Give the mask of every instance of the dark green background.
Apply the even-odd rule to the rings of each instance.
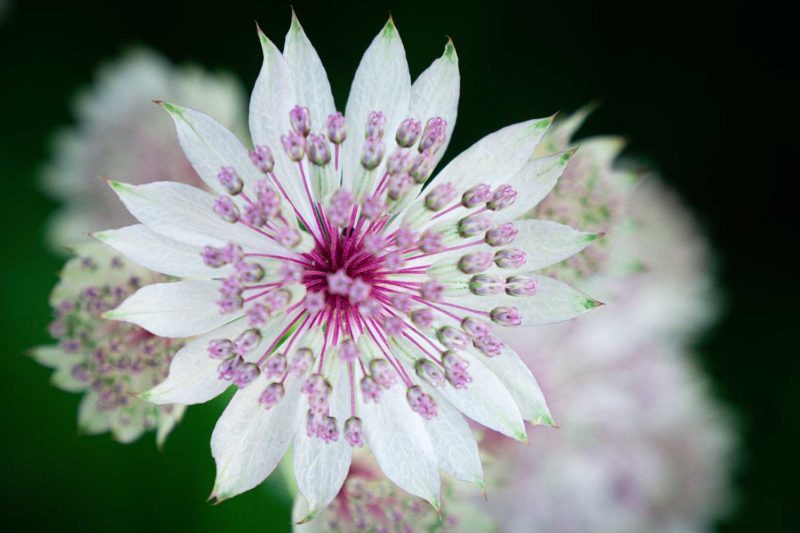
[[[799,323],[795,249],[798,243],[797,201],[788,189],[797,168],[796,129],[797,61],[784,59],[785,48],[797,37],[792,14],[762,3],[733,1],[717,6],[648,2],[613,7],[587,2],[531,2],[522,7],[501,3],[412,1],[358,5],[336,1],[321,5],[295,0],[296,10],[327,67],[340,109],[361,53],[391,11],[402,34],[413,77],[441,52],[446,33],[454,39],[461,61],[462,91],[459,119],[449,156],[502,125],[577,107],[593,99],[603,103],[584,131],[622,134],[631,140],[630,153],[650,158],[699,215],[719,254],[721,279],[728,305],[724,318],[702,344],[703,362],[715,380],[719,394],[737,408],[744,434],[742,463],[736,481],[740,499],[733,515],[720,524],[723,531],[799,529],[797,496],[800,368],[796,338]],[[253,20],[277,43],[282,43],[290,19],[287,3],[226,1],[203,6],[191,1],[158,4],[63,1],[15,1],[0,28],[0,148],[2,261],[0,265],[2,368],[2,450],[0,454],[3,529],[150,530],[287,530],[289,500],[277,484],[265,486],[216,507],[204,502],[211,488],[214,469],[207,442],[221,403],[193,408],[159,454],[148,437],[131,446],[113,445],[107,437],[79,437],[74,427],[78,397],[48,386],[48,372],[21,354],[26,348],[47,341],[47,296],[61,261],[43,250],[41,224],[54,205],[36,192],[36,175],[45,159],[52,129],[70,123],[70,97],[91,81],[97,62],[113,59],[131,44],[142,43],[158,49],[173,60],[229,69],[250,86],[261,64]]]

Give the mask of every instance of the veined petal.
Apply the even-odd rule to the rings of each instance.
[[[554,422],[543,394],[535,378],[529,369],[516,352],[505,345],[500,356],[483,358],[482,361],[503,383],[517,404],[523,418],[536,425],[543,424],[553,426]]]
[[[565,149],[573,144],[574,135],[583,124],[588,116],[597,108],[597,103],[589,103],[566,117],[561,115],[536,150],[536,156],[538,157],[554,153]]]
[[[236,242],[249,249],[285,254],[286,250],[269,239],[241,224],[231,224],[216,216],[213,211],[214,197],[200,189],[176,182],[156,182],[138,186],[111,181],[110,185],[134,217],[151,230],[164,236],[190,245],[199,246],[209,245],[222,246],[229,242]]]
[[[352,190],[362,171],[360,164],[361,153],[364,141],[368,114],[373,111],[382,111],[386,118],[384,145],[387,149],[392,146],[395,132],[401,121],[408,117],[411,89],[410,75],[403,45],[393,20],[389,19],[379,34],[375,37],[363,56],[355,75],[348,98],[345,114],[348,126],[348,136],[343,146],[343,156],[342,165],[344,180],[344,187]],[[376,175],[383,175],[381,170]]]
[[[308,107],[311,117],[311,125],[313,129],[320,129],[324,127],[327,117],[336,111],[329,81],[323,65],[316,51],[304,31],[293,10],[290,29],[286,36],[283,54],[289,66],[295,86],[299,105]]]
[[[565,152],[549,156],[532,158],[507,182],[517,193],[516,201],[510,206],[495,213],[493,219],[496,224],[507,222],[523,216],[533,210],[552,190],[563,173],[576,150]]]
[[[360,406],[366,440],[378,464],[389,479],[408,492],[426,500],[438,509],[440,505],[439,495],[440,483],[436,453],[421,417],[413,412],[403,396],[402,387],[396,386],[383,392],[378,403],[368,403],[361,401]]]
[[[215,426],[211,440],[212,453],[218,469],[212,496],[221,501],[253,488],[260,483],[274,470],[286,451],[297,427],[296,419],[300,416],[300,381],[296,379],[287,380],[284,398],[270,409],[266,409],[258,400],[264,388],[265,381],[259,379],[237,392],[226,408]]]
[[[460,76],[457,55],[452,41],[448,40],[442,56],[434,61],[414,82],[411,88],[410,116],[423,122],[434,117],[441,117],[447,121],[446,136],[444,143],[432,156],[435,167],[444,155],[451,139],[457,117],[457,110],[460,94]],[[413,187],[398,204],[392,207],[392,212],[401,212],[414,202],[423,185],[419,184]],[[390,227],[396,227],[397,219]]]
[[[232,269],[228,264],[218,268],[212,268],[205,265],[201,258],[202,247],[188,244],[168,238],[147,228],[142,223],[118,229],[94,233],[93,236],[117,251],[132,261],[150,270],[177,277],[220,278],[229,274]]]
[[[115,309],[104,314],[105,318],[130,322],[138,325],[158,336],[174,338],[187,337],[205,333],[237,318],[236,315],[221,314],[217,305],[219,283],[214,281],[198,280],[186,280],[175,282],[151,284],[138,290]]]
[[[231,384],[219,378],[217,369],[220,364],[220,360],[209,357],[208,350],[209,341],[219,338],[234,338],[247,326],[241,319],[231,323],[203,334],[193,340],[176,353],[170,365],[169,374],[163,382],[151,389],[140,394],[140,399],[157,404],[168,404],[173,403],[189,405],[205,402],[219,395]]]
[[[219,194],[225,194],[225,190],[219,182],[218,175],[222,167],[231,167],[244,182],[248,190],[252,191],[256,182],[261,176],[249,158],[247,150],[236,136],[220,123],[204,113],[169,103],[163,102],[162,106],[170,115],[175,123],[179,142],[186,156],[197,173],[211,190]]]
[[[350,389],[347,368],[343,365],[339,365],[340,372],[338,382],[334,387],[334,394],[330,404],[330,414],[335,417],[340,430],[340,437],[334,442],[326,442],[319,438],[309,437],[305,429],[305,418],[299,417],[300,423],[294,439],[292,464],[299,491],[305,498],[308,504],[307,512],[297,520],[309,521],[335,498],[346,478],[350,467],[352,456],[352,447],[345,441],[343,426],[349,415]]]
[[[444,154],[451,138],[456,123],[458,102],[460,94],[460,77],[457,54],[452,41],[448,40],[442,56],[434,61],[414,82],[411,88],[411,99],[410,116],[423,121],[433,117],[443,117],[447,122],[447,136],[444,144],[434,155],[434,159],[437,163]]]
[[[249,112],[249,121],[253,144],[268,146],[272,151],[275,163],[274,174],[288,196],[288,199],[306,221],[313,221],[312,207],[305,196],[297,164],[289,159],[282,146],[281,137],[291,130],[290,111],[298,102],[298,98],[289,64],[279,50],[259,29],[258,33],[263,53],[263,64],[252,93]]]
[[[536,293],[532,296],[512,296],[505,294],[486,296],[479,296],[472,294],[453,295],[454,303],[487,313],[498,307],[505,306],[515,307],[521,315],[521,326],[536,326],[565,321],[583,314],[602,304],[576,289],[564,283],[548,277],[526,272],[526,276],[533,278],[537,286]]]
[[[458,479],[473,483],[483,488],[483,473],[479,455],[477,443],[468,424],[462,415],[435,388],[425,389],[431,393],[437,404],[437,415],[425,423],[435,450],[439,467],[447,473]]]
[[[517,406],[510,394],[501,381],[475,357],[466,351],[462,351],[458,354],[469,363],[468,370],[472,380],[465,389],[456,389],[448,381],[436,390],[466,416],[489,428],[521,441],[526,441],[526,433],[524,423]],[[406,340],[394,337],[391,341],[393,348],[405,356],[403,361],[411,373],[413,361],[425,355]]]
[[[578,253],[598,239],[600,235],[596,233],[580,231],[565,225],[550,221],[529,219],[516,221],[515,226],[519,231],[519,235],[510,246],[514,248],[523,250],[527,255],[527,260],[522,270],[528,271],[541,269],[566,259]],[[502,269],[502,273],[512,273],[511,269]]]
[[[458,184],[459,190],[464,190],[483,182],[491,185],[507,183],[528,161],[552,122],[553,116],[541,119],[535,119],[509,126],[488,135],[477,142],[450,162],[435,178],[440,183],[450,182]]]

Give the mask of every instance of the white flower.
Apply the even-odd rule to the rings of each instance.
[[[168,379],[145,395],[152,402],[189,404],[208,401],[234,383],[240,388],[218,422],[210,441],[218,472],[213,494],[219,501],[252,488],[270,474],[291,444],[296,484],[309,503],[309,518],[330,502],[338,492],[350,467],[352,448],[366,444],[391,482],[439,507],[439,470],[482,486],[483,477],[476,444],[462,413],[487,427],[518,440],[526,440],[525,421],[551,423],[549,412],[534,378],[516,354],[494,338],[491,324],[507,327],[540,325],[571,319],[599,305],[583,293],[534,271],[565,259],[592,243],[598,236],[552,222],[518,219],[550,192],[573,152],[534,158],[533,153],[553,119],[532,120],[511,126],[485,137],[446,166],[427,189],[422,189],[444,152],[455,122],[459,91],[458,59],[452,43],[412,85],[401,40],[391,19],[372,42],[356,73],[344,114],[337,113],[323,66],[295,17],[282,53],[261,33],[264,62],[251,99],[250,125],[254,148],[248,152],[236,137],[208,115],[172,104],[163,104],[175,121],[181,146],[213,195],[184,184],[163,182],[137,186],[113,182],[112,187],[141,224],[99,234],[98,238],[148,269],[187,279],[143,288],[106,317],[131,321],[163,337],[197,337],[175,356]]]
[[[240,86],[231,76],[207,73],[196,67],[175,67],[154,52],[145,50],[135,50],[101,69],[95,84],[81,93],[75,103],[76,125],[59,133],[55,139],[53,158],[44,170],[43,183],[46,192],[65,204],[49,223],[48,238],[52,248],[60,250],[69,245],[87,240],[89,232],[111,227],[119,227],[134,222],[129,215],[118,208],[117,199],[103,181],[110,176],[137,184],[169,179],[202,187],[202,182],[187,161],[175,140],[174,127],[151,100],[157,98],[167,98],[208,109],[224,123],[239,130],[243,124],[245,98]]]
[[[88,242],[74,246],[75,256],[66,263],[59,282],[52,292],[50,301],[55,317],[50,326],[51,335],[60,342],[56,345],[33,348],[31,355],[41,364],[56,369],[51,380],[55,386],[71,392],[85,392],[79,411],[79,426],[82,431],[92,434],[111,431],[116,440],[127,443],[136,439],[148,429],[157,429],[157,443],[161,444],[182,415],[185,407],[173,405],[154,405],[139,399],[135,396],[164,380],[175,352],[184,344],[180,341],[158,338],[138,326],[104,319],[100,315],[116,306],[140,287],[152,283],[166,281],[166,277],[146,270],[131,263],[99,243]]]

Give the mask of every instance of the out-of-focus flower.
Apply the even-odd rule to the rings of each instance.
[[[75,243],[89,240],[89,232],[131,223],[134,219],[118,206],[117,199],[104,182],[107,177],[139,184],[168,179],[201,186],[202,182],[186,159],[175,140],[174,127],[152,100],[168,98],[186,105],[200,106],[211,111],[226,125],[239,130],[243,124],[245,98],[237,81],[228,75],[210,74],[194,67],[176,67],[155,53],[147,50],[135,50],[102,68],[94,85],[83,91],[75,101],[76,125],[56,135],[51,161],[44,170],[43,183],[46,192],[64,204],[49,223],[48,240],[54,249],[61,250]]]
[[[451,494],[451,483],[444,481],[442,488],[443,507],[438,512],[420,498],[407,493],[388,480],[378,466],[367,453],[360,451],[354,454],[348,477],[335,499],[313,521],[295,524],[294,529],[297,533],[375,531],[398,532],[439,531],[443,532],[470,531],[463,528],[464,520],[471,517],[464,515],[458,507],[460,501]],[[308,505],[302,497],[297,497],[292,515],[297,523],[308,516]],[[485,525],[487,519],[478,517]]]
[[[141,224],[101,234],[97,237],[148,269],[192,279],[143,288],[106,317],[130,321],[166,337],[200,336],[176,357],[166,382],[145,395],[150,401],[192,403],[209,400],[234,383],[240,388],[219,420],[211,439],[218,471],[213,495],[221,501],[256,486],[271,472],[292,442],[294,476],[314,515],[336,496],[348,472],[353,447],[368,445],[388,479],[439,507],[440,469],[481,486],[482,474],[477,447],[461,412],[488,428],[525,441],[525,421],[551,423],[536,381],[514,352],[500,345],[491,328],[531,326],[567,320],[597,307],[596,301],[568,285],[535,272],[575,254],[595,241],[598,235],[548,221],[519,219],[549,193],[574,152],[568,151],[542,157],[532,155],[553,120],[549,117],[509,126],[482,139],[447,165],[424,192],[423,187],[444,152],[455,122],[459,88],[457,57],[453,43],[412,85],[403,45],[391,19],[368,48],[356,73],[344,115],[336,112],[324,67],[295,17],[282,53],[261,33],[264,63],[250,103],[250,126],[255,147],[249,153],[236,137],[208,115],[171,104],[163,104],[176,123],[180,144],[212,195],[185,184],[162,182],[139,186],[113,182],[112,187]]]
[[[174,405],[156,405],[137,399],[137,394],[154,386],[166,377],[173,356],[182,345],[182,341],[159,338],[133,324],[112,321],[102,318],[103,313],[114,308],[127,297],[142,286],[167,280],[165,276],[151,272],[133,264],[98,242],[86,242],[73,247],[75,256],[66,263],[59,282],[52,292],[50,301],[55,317],[49,331],[58,344],[34,348],[30,353],[39,363],[55,369],[52,379],[53,384],[67,391],[85,393],[78,412],[79,429],[91,434],[110,431],[115,439],[121,442],[131,442],[150,429],[157,430],[157,443],[161,444],[182,415],[185,407]]]

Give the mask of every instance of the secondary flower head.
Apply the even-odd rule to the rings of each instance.
[[[52,380],[54,385],[67,391],[85,393],[79,409],[79,427],[90,434],[110,431],[119,442],[131,442],[150,429],[157,430],[157,443],[161,444],[182,415],[184,406],[156,405],[138,399],[135,395],[156,385],[166,377],[172,358],[183,342],[159,338],[136,325],[103,319],[101,315],[116,306],[139,288],[166,278],[132,264],[104,246],[92,242],[74,246],[76,255],[65,264],[59,283],[50,295],[55,318],[50,325],[50,333],[59,344],[32,349],[32,356],[39,362],[56,370]]]
[[[386,531],[408,532],[413,531],[426,531],[449,532],[466,531],[463,514],[457,509],[450,513],[451,507],[457,507],[458,502],[449,498],[450,484],[446,482],[443,487],[445,506],[438,512],[430,507],[424,500],[406,493],[390,482],[365,452],[359,452],[354,455],[349,474],[339,493],[330,505],[316,518],[309,522],[294,525],[295,533]],[[299,497],[295,502],[293,513],[297,521],[308,515],[306,503]],[[466,522],[474,527],[474,521]]]
[[[369,46],[357,71],[344,114],[337,113],[323,66],[295,17],[282,53],[261,33],[264,62],[251,99],[250,126],[254,148],[249,151],[227,130],[208,115],[172,104],[163,105],[175,121],[181,146],[212,194],[180,183],[165,182],[136,186],[114,182],[111,186],[141,224],[100,234],[99,238],[145,267],[188,280],[145,287],[107,316],[133,322],[166,337],[199,336],[177,354],[167,381],[146,395],[153,402],[197,403],[212,398],[234,383],[239,389],[213,431],[212,450],[219,469],[213,495],[222,500],[253,487],[269,475],[292,442],[295,477],[314,514],[334,498],[347,474],[353,447],[368,446],[388,478],[406,490],[439,506],[439,470],[481,485],[482,473],[475,443],[462,413],[493,430],[524,441],[525,422],[550,423],[549,413],[533,377],[515,353],[496,340],[491,328],[540,325],[570,319],[597,306],[597,302],[571,287],[535,272],[585,249],[598,236],[552,222],[518,219],[549,193],[572,155],[571,151],[540,158],[531,156],[553,119],[530,120],[486,136],[440,171],[429,188],[424,188],[446,147],[455,122],[459,88],[457,56],[452,43],[412,85],[400,37],[391,19]]]
[[[117,199],[104,183],[104,177],[113,176],[134,183],[144,183],[169,179],[202,187],[202,182],[181,151],[174,137],[174,126],[150,100],[158,98],[167,98],[208,109],[224,123],[240,129],[243,124],[245,97],[239,85],[231,76],[207,73],[196,67],[176,67],[153,51],[135,50],[102,68],[94,84],[79,95],[75,103],[76,125],[59,133],[55,139],[52,159],[44,170],[43,183],[45,190],[64,205],[49,224],[48,240],[58,250],[89,239],[89,232],[133,223],[133,218],[118,208]]]

